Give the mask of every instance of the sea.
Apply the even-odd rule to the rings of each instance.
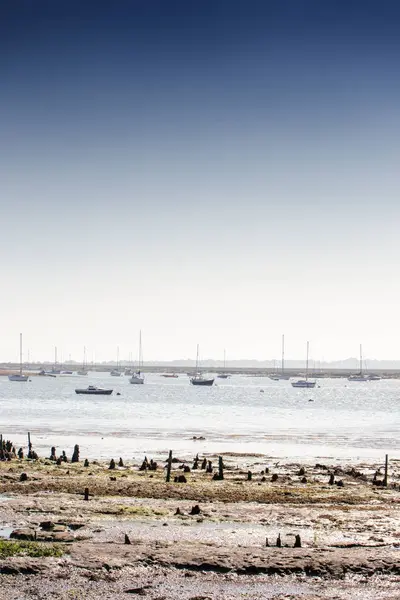
[[[55,378],[32,376],[27,383],[11,382],[5,377],[0,377],[0,433],[26,451],[30,431],[33,447],[40,456],[50,456],[50,447],[55,446],[58,455],[64,449],[69,457],[75,444],[79,444],[81,458],[110,460],[110,458],[139,461],[144,458],[165,459],[169,450],[184,460],[197,455],[227,454],[238,456],[261,455],[275,460],[373,462],[383,460],[386,453],[393,459],[400,459],[400,380],[385,380],[366,382],[350,382],[345,379],[318,379],[315,389],[296,389],[287,381],[273,381],[268,378],[234,375],[227,380],[216,379],[213,387],[191,386],[188,375],[181,375],[176,379],[167,379],[156,373],[145,374],[145,385],[131,385],[127,376],[114,377],[106,373],[92,373],[86,377],[62,375]],[[74,390],[90,384],[113,389],[112,396],[77,395]]]

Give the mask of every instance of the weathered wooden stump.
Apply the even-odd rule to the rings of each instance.
[[[21,473],[20,478],[20,482],[24,482],[28,480],[28,476],[25,472]]]
[[[200,509],[199,505],[194,505],[191,510],[190,513],[190,515],[199,515],[201,513],[201,509]]]
[[[55,462],[57,461],[56,452],[56,448],[54,447],[52,447],[51,450],[50,460]]]
[[[118,466],[120,467],[124,467],[124,465],[123,460],[120,456]]]
[[[252,473],[253,472],[249,471],[247,473],[247,481],[251,481],[252,479]]]
[[[212,462],[209,460],[207,464],[206,473],[207,473],[211,474],[213,471]]]
[[[166,482],[170,482],[171,473],[172,463],[172,450],[170,450],[168,459],[167,464]]]
[[[124,537],[124,544],[127,545],[131,545],[131,542],[127,534],[125,534]]]
[[[72,456],[71,463],[75,463],[79,462],[79,445],[76,444],[74,447],[73,455]]]
[[[333,473],[331,473],[330,476],[329,481],[329,485],[334,485],[335,481],[335,478]]]
[[[304,476],[305,474],[305,468],[303,467],[301,467],[298,473],[298,476]]]
[[[201,470],[205,470],[207,467],[207,460],[208,459],[204,458],[201,465]]]
[[[19,459],[23,459],[24,458],[24,454],[22,446],[20,449],[19,447],[18,453],[18,457]]]
[[[276,482],[278,480],[278,476],[277,474],[273,474],[271,478],[271,482]]]
[[[114,459],[111,459],[109,466],[109,470],[113,470],[117,467],[116,466]]]
[[[84,493],[84,499],[85,501],[89,501],[89,488],[85,488]]]
[[[89,467],[89,462],[87,458],[86,458],[84,462],[84,467]]]
[[[281,548],[282,547],[281,536],[279,532],[276,542],[276,546],[279,548]]]
[[[294,548],[299,548],[303,547],[301,545],[301,539],[300,535],[296,535],[295,538]]]

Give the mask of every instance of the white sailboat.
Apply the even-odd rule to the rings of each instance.
[[[216,376],[221,379],[226,379],[230,377],[230,373],[226,373],[226,351],[224,348],[223,370],[223,371]]]
[[[12,381],[22,382],[26,382],[28,381],[28,377],[27,375],[23,375],[22,370],[22,333],[20,333],[20,365],[19,374],[13,374],[8,376],[9,380]]]
[[[83,358],[82,369],[77,371],[77,374],[81,376],[86,376],[88,375],[88,371],[86,367],[86,348],[84,345],[83,354]]]
[[[308,378],[309,360],[309,343],[307,340],[307,346],[306,367],[306,373],[305,378],[302,378],[291,382],[292,387],[299,388],[314,388],[316,384],[316,380],[309,380]]]
[[[131,376],[130,380],[129,380],[131,384],[144,384],[144,377],[141,372],[140,370],[142,365],[142,345],[141,330],[139,333],[139,349],[138,366],[138,370]]]
[[[350,375],[348,378],[348,381],[357,382],[365,382],[371,380],[368,376],[363,373],[363,365],[362,350],[362,346],[360,343],[360,354],[359,363],[360,369],[358,373]]]
[[[112,369],[110,373],[111,376],[118,376],[118,377],[122,375],[121,371],[119,369],[119,347],[117,347],[117,358],[116,369]]]
[[[285,373],[285,369],[285,337],[283,333],[282,338],[282,346],[281,367],[281,371],[278,373],[273,373],[269,378],[275,381],[284,380],[289,380],[291,376]]]

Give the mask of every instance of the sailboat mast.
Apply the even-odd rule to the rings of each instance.
[[[139,372],[140,372],[142,360],[142,334],[140,329],[139,334],[139,356],[138,358],[139,362],[138,366],[139,368]]]
[[[55,369],[57,366],[57,348],[55,345]]]
[[[285,350],[285,337],[283,333],[282,338],[282,351],[281,368],[282,374],[284,374],[284,368]]]
[[[199,356],[199,344],[197,344],[197,348],[196,361],[196,373],[198,372]]]
[[[20,374],[22,377],[22,333],[20,333]]]
[[[307,348],[306,365],[306,381],[308,381],[308,377],[309,359],[309,341],[307,341]]]
[[[83,352],[83,367],[82,365],[83,370],[85,370],[86,362],[86,348],[84,345]]]
[[[224,348],[224,358],[223,367],[225,371],[226,365],[226,351]]]
[[[118,371],[119,368],[119,346],[117,346],[117,363],[116,367]]]
[[[363,370],[362,353],[362,346],[360,343],[360,375],[362,375]]]

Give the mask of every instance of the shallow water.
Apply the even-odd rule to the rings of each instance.
[[[183,456],[213,452],[259,453],[275,457],[367,460],[381,458],[388,452],[394,459],[400,452],[400,381],[354,382],[339,380],[321,379],[314,390],[294,389],[288,381],[275,382],[267,378],[235,376],[227,380],[216,380],[218,385],[208,388],[191,386],[186,374],[172,380],[165,379],[156,374],[147,374],[145,386],[131,385],[127,377],[116,378],[104,373],[92,373],[88,377],[64,376],[55,378],[33,377],[29,383],[10,382],[5,378],[0,378],[0,434],[27,448],[27,431],[31,431],[34,447],[40,455],[47,454],[53,445],[70,453],[75,443],[80,444],[81,456],[104,458],[112,456],[140,459],[146,454],[153,457],[164,456],[170,448]],[[114,388],[112,397],[75,395],[75,387],[86,387],[90,384]],[[193,436],[205,436],[205,441],[193,441]]]

